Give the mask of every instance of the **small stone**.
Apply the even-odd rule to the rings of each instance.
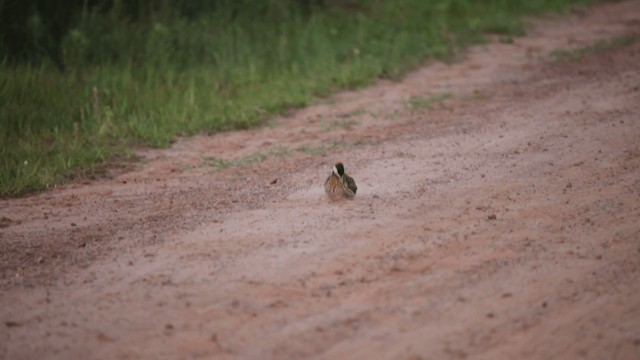
[[[497,218],[498,217],[494,214],[491,214],[487,216],[488,220],[496,220]]]
[[[0,228],[5,228],[9,226],[10,226],[13,221],[12,219],[6,217],[2,217],[1,219],[0,217]]]
[[[106,335],[102,333],[99,333],[96,337],[99,341],[104,342],[108,342],[112,340]]]

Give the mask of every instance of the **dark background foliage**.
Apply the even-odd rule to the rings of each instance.
[[[99,15],[109,15],[116,21],[134,23],[147,23],[159,20],[167,22],[177,18],[194,19],[204,14],[216,12],[221,13],[230,21],[253,19],[257,17],[276,22],[294,13],[309,16],[314,9],[330,6],[358,9],[358,1],[298,0],[272,0],[264,1],[242,0],[233,1],[227,0],[192,0],[188,1],[176,0],[133,0],[129,1],[115,0],[0,0],[0,58],[9,63],[29,62],[33,64],[50,61],[61,70],[65,68],[61,47],[64,37],[87,17]]]

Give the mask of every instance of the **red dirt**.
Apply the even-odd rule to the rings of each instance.
[[[458,64],[428,64],[399,83],[384,81],[362,91],[342,93],[261,129],[183,139],[167,150],[143,150],[146,161],[135,170],[100,181],[68,185],[28,198],[0,200],[0,357],[5,359],[74,358],[353,358],[435,359],[452,358],[544,358],[639,359],[640,347],[640,42],[586,55],[579,61],[550,62],[550,51],[591,45],[601,40],[640,34],[640,1],[601,4],[585,10],[533,22],[528,36],[506,43],[500,41],[470,49]],[[328,202],[321,187],[334,162],[340,160],[359,184],[355,201]],[[231,161],[231,166],[217,170],[214,158]],[[427,107],[429,101],[444,93],[446,98]]]

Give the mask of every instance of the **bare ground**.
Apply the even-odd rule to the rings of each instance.
[[[624,1],[578,10],[570,15],[535,21],[526,37],[474,47],[457,64],[429,64],[398,83],[383,81],[362,91],[341,93],[317,105],[303,109],[262,129],[183,139],[170,149],[141,151],[146,161],[136,169],[103,181],[67,185],[30,198],[0,200],[0,357],[8,359],[247,358],[400,359],[541,358],[639,359],[640,347],[640,42],[589,54],[579,61],[549,62],[551,50],[585,46],[624,35],[640,35],[640,1]],[[322,183],[336,160],[342,160],[360,187],[355,200],[331,203],[323,196]]]

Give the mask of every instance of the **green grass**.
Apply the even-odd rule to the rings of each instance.
[[[294,149],[290,149],[285,147],[280,147],[264,152],[260,151],[241,157],[229,160],[222,159],[217,157],[204,157],[203,159],[206,165],[210,167],[213,171],[221,171],[230,168],[240,168],[252,166],[257,163],[261,163],[269,158],[277,158],[288,157],[292,155],[296,152],[311,155],[321,155],[340,148],[378,145],[379,141],[369,140],[359,140],[352,143],[338,141],[334,141],[329,144],[316,146],[303,145]]]
[[[205,157],[204,160],[206,165],[216,171],[220,171],[232,167],[248,167],[261,162],[270,157],[285,157],[291,155],[291,151],[284,147],[277,147],[267,152],[257,152],[237,159],[227,160],[215,157]]]
[[[343,128],[347,129],[351,127],[359,124],[359,122],[355,120],[336,120],[334,121],[325,123],[322,129],[326,132],[332,131],[334,129],[339,128]]]
[[[488,99],[489,95],[483,92],[474,92],[465,95],[459,96],[458,99],[463,102],[467,102],[481,100]]]
[[[443,93],[431,96],[415,96],[411,97],[407,103],[407,107],[411,110],[417,110],[422,109],[433,110],[436,105],[441,109],[445,109],[444,101],[454,96],[452,93]]]
[[[336,115],[338,118],[347,119],[345,118],[357,117],[366,113],[366,110],[363,108],[358,108],[358,109],[344,113],[343,113]]]
[[[578,61],[588,54],[600,53],[610,51],[622,47],[628,46],[640,40],[640,36],[623,36],[608,40],[603,40],[591,45],[570,49],[563,49],[552,51],[549,55],[552,61],[556,62],[567,61]]]
[[[0,196],[15,196],[55,186],[72,178],[102,176],[114,162],[131,157],[128,150],[139,146],[166,147],[178,136],[241,129],[264,125],[270,117],[307,104],[338,90],[366,86],[381,77],[396,79],[430,58],[449,59],[460,47],[484,41],[487,33],[515,36],[523,33],[522,16],[566,9],[568,5],[589,2],[585,0],[533,0],[522,2],[503,0],[433,0],[374,1],[359,0],[357,9],[330,7],[304,14],[293,11],[280,18],[262,14],[225,11],[224,6],[216,12],[189,19],[168,16],[153,18],[143,23],[121,20],[116,16],[85,14],[62,41],[62,57],[67,69],[62,73],[46,62],[37,66],[0,64]]]
[[[347,146],[347,143],[335,141],[328,145],[312,146],[303,145],[295,149],[297,152],[301,152],[310,155],[318,155],[325,154],[326,152],[334,150],[340,147]]]

